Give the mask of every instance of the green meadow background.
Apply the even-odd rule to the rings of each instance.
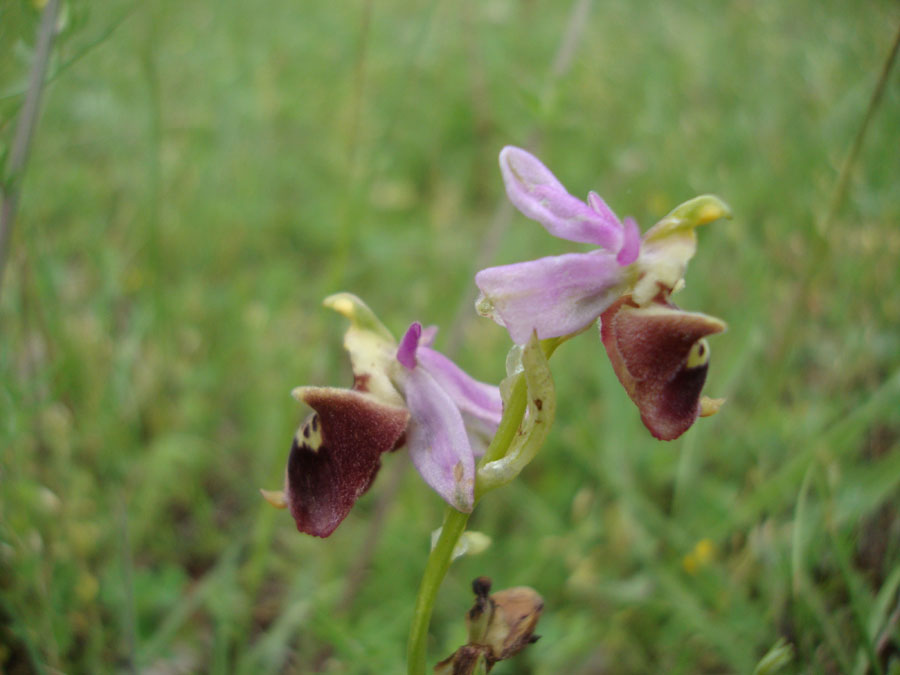
[[[507,206],[496,158],[511,143],[537,152],[576,196],[596,189],[620,216],[633,215],[645,230],[675,205],[700,193],[715,192],[732,206],[735,219],[704,227],[679,305],[724,318],[730,330],[715,338],[707,394],[729,398],[723,410],[671,444],[652,440],[616,379],[594,330],[563,346],[552,362],[560,409],[550,440],[519,481],[484,498],[470,524],[494,539],[487,552],[455,561],[438,598],[428,656],[432,664],[464,642],[471,579],[487,574],[497,588],[529,584],[546,599],[537,644],[494,670],[497,674],[734,673],[758,673],[900,673],[900,72],[891,70],[840,199],[836,187],[900,25],[896,1],[779,0],[648,3],[623,0],[402,0],[219,2],[64,2],[0,297],[0,673],[401,673],[414,595],[444,503],[420,481],[403,451],[386,457],[380,477],[330,539],[299,535],[289,515],[262,502],[257,488],[279,488],[294,428],[308,414],[288,393],[300,384],[348,386],[352,379],[341,343],[345,320],[321,306],[322,297],[342,289],[360,294],[397,336],[415,319],[441,326],[437,346],[482,380],[500,381],[509,344],[505,330],[475,315],[473,275],[481,267],[580,249],[554,237]],[[0,157],[5,165],[34,52],[39,10],[30,0],[0,3]]]

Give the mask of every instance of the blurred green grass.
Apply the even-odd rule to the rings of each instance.
[[[323,542],[297,534],[289,517],[262,502],[256,488],[278,486],[292,433],[305,414],[287,395],[296,384],[349,383],[340,318],[321,308],[320,298],[339,289],[360,293],[397,334],[413,319],[440,324],[439,349],[460,334],[459,362],[483,380],[502,377],[507,334],[465,308],[480,255],[494,265],[570,249],[516,213],[506,222],[496,154],[505,143],[534,148],[575,195],[598,190],[620,215],[634,215],[645,229],[678,202],[714,191],[732,204],[736,219],[705,228],[679,304],[725,318],[731,330],[714,341],[708,394],[729,396],[724,410],[670,445],[649,438],[593,335],[582,336],[553,358],[560,412],[548,445],[519,481],[482,502],[471,524],[495,539],[487,553],[455,562],[439,598],[429,659],[435,661],[461,644],[471,578],[486,573],[498,587],[530,584],[546,597],[540,642],[497,673],[745,673],[782,637],[796,654],[786,672],[876,672],[863,645],[870,639],[885,673],[899,669],[900,409],[900,76],[893,72],[841,207],[828,230],[821,229],[840,166],[859,127],[900,18],[896,3],[694,1],[675,4],[514,2],[184,3],[161,1],[140,4],[68,2],[25,184],[0,306],[0,663],[3,672],[401,672],[412,602],[442,502],[406,469],[374,547],[365,582],[347,607],[344,585],[360,557],[399,453],[331,539]],[[30,2],[12,0],[0,7],[0,152],[10,145],[39,15]],[[684,561],[706,539],[714,553],[694,567]],[[569,32],[570,11],[590,7],[580,31]],[[558,68],[560,44],[573,48],[570,67]]]

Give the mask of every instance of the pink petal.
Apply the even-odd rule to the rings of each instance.
[[[433,343],[438,332],[438,326],[434,325],[429,325],[431,326],[423,327],[421,335],[419,340],[419,344],[426,347],[430,347]]]
[[[414,322],[408,329],[401,340],[397,353],[397,358],[400,363],[409,369],[415,368],[417,363],[416,357],[416,353],[422,333],[422,325],[418,322]]]
[[[406,399],[411,415],[406,440],[412,461],[424,480],[450,505],[463,512],[470,512],[474,504],[474,486],[475,466],[473,454],[460,411],[450,397],[424,368],[416,368],[410,372],[406,385]]]
[[[619,297],[624,281],[623,268],[617,263],[615,255],[601,250],[586,253],[563,255],[486,269],[476,273],[475,281],[485,300],[491,304],[490,315],[497,323],[507,328],[513,341],[518,344],[526,343],[534,330],[541,339],[571,334],[586,327]]]
[[[500,166],[509,199],[526,216],[541,223],[552,235],[572,241],[595,244],[617,253],[623,244],[622,226],[615,214],[603,203],[604,209],[598,211],[568,193],[564,187],[549,170],[533,155],[519,148],[507,146],[500,153]]]
[[[496,429],[502,415],[502,402],[499,388],[474,379],[443,354],[426,347],[420,347],[417,354],[419,362],[450,397],[464,415],[469,415],[486,423],[489,428]]]
[[[621,265],[627,265],[636,261],[640,253],[641,235],[639,227],[637,223],[633,218],[627,217],[624,222],[624,242],[617,256],[617,262]]]
[[[612,222],[619,223],[617,216],[599,194],[594,191],[590,191],[588,197],[588,203],[592,210],[606,220]]]

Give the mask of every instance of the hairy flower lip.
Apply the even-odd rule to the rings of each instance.
[[[600,325],[601,338],[617,377],[640,412],[642,421],[654,437],[660,440],[673,440],[689,429],[704,410],[701,394],[708,368],[709,350],[704,337],[727,330],[725,323],[714,317],[700,313],[682,311],[669,301],[665,294],[660,294],[649,306],[640,307],[628,296],[621,298],[602,314]]]
[[[285,502],[295,520],[299,531],[319,537],[328,537],[345,518],[356,501],[368,490],[380,466],[380,455],[393,449],[406,430],[410,415],[408,409],[384,404],[376,396],[352,390],[329,387],[299,387],[291,393],[315,411],[299,429],[293,440],[285,474]]]

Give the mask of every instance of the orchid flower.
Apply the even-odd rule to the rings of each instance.
[[[716,412],[721,402],[699,396],[708,370],[709,348],[704,337],[725,330],[725,323],[703,314],[682,312],[669,298],[683,287],[687,263],[697,250],[696,227],[730,215],[728,205],[712,195],[701,196],[678,206],[642,237],[637,224],[631,217],[622,221],[594,191],[584,203],[568,193],[560,181],[534,155],[510,145],[500,152],[500,166],[509,199],[522,213],[542,224],[553,236],[577,242],[595,244],[601,248],[584,253],[572,253],[480,270],[474,278],[481,294],[475,305],[479,313],[506,327],[514,343],[523,344],[534,331],[542,339],[579,333],[601,318],[601,338],[621,383],[641,412],[642,421],[656,438],[669,440],[679,437],[698,417]]]
[[[328,297],[323,303],[351,320],[343,342],[351,358],[354,381],[352,389],[328,387],[298,387],[291,394],[314,410],[294,436],[285,474],[284,491],[262,491],[265,498],[275,506],[289,508],[299,531],[326,538],[344,519],[358,498],[368,490],[378,471],[382,454],[407,445],[413,462],[426,482],[454,508],[469,513],[474,505],[475,456],[484,452],[484,436],[492,435],[500,421],[502,405],[499,389],[473,379],[446,357],[430,347],[437,329],[425,329],[417,322],[412,324],[399,344],[365,304],[354,295],[343,293]]]
[[[535,330],[540,339],[562,336],[580,331],[593,322],[627,287],[629,266],[638,255],[640,234],[636,222],[629,218],[621,222],[598,194],[591,192],[587,204],[570,195],[552,173],[534,156],[522,149],[508,146],[500,152],[500,166],[509,199],[525,215],[539,222],[554,236],[576,242],[595,244],[602,248],[586,253],[572,253],[482,270],[474,277],[481,294],[476,306],[479,313],[506,327],[515,344],[524,344]]]

